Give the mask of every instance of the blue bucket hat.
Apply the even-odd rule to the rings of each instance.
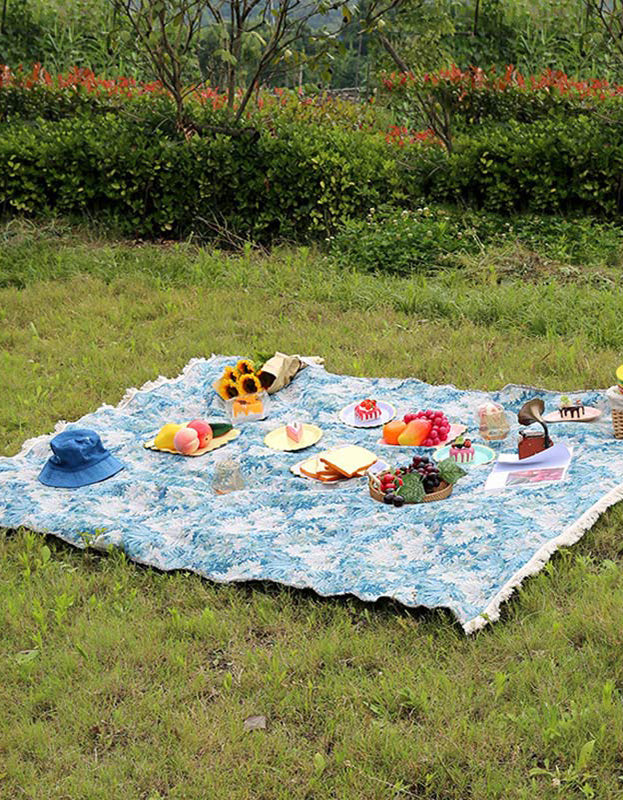
[[[48,486],[64,488],[76,488],[105,480],[123,469],[124,465],[113,456],[104,447],[99,436],[95,431],[87,429],[72,429],[61,432],[49,442],[54,455],[50,457],[39,475],[40,482]]]

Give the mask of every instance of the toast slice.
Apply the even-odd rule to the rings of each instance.
[[[344,476],[336,472],[323,463],[317,455],[308,459],[299,466],[300,472],[304,475],[319,481],[328,483],[343,479]]]
[[[364,471],[377,461],[377,456],[373,453],[365,448],[355,445],[349,445],[344,447],[338,448],[328,453],[321,453],[318,457],[320,461],[332,470],[347,478],[351,478]]]

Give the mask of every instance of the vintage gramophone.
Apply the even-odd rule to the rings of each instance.
[[[542,426],[542,430],[520,430],[519,434],[518,451],[519,459],[527,458],[545,450],[551,447],[553,443],[549,435],[548,427],[542,416],[544,409],[544,402],[539,398],[533,398],[524,404],[518,413],[518,420],[521,425],[529,426],[536,422]]]

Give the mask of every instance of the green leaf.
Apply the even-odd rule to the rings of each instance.
[[[214,51],[214,56],[218,58],[225,62],[235,66],[238,62],[236,58],[232,53],[225,49],[220,49]]]
[[[438,466],[441,478],[447,483],[454,484],[462,477],[466,475],[466,473],[451,457],[439,462]]]
[[[313,758],[313,762],[314,768],[316,775],[321,775],[324,771],[326,767],[326,760],[322,753],[316,752]]]
[[[22,651],[18,653],[14,656],[15,661],[19,664],[27,664],[33,661],[38,658],[40,654],[38,649],[31,649],[33,650]]]
[[[595,744],[595,740],[589,740],[582,747],[576,763],[576,768],[578,772],[584,771],[587,767],[591,759]]]
[[[403,486],[396,492],[404,498],[406,503],[421,503],[425,495],[424,487],[420,475],[415,473],[408,473],[400,476],[403,481]]]

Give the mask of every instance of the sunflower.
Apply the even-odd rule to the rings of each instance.
[[[215,388],[218,394],[222,399],[227,400],[228,396],[225,390],[225,386],[228,381],[222,376],[215,385]]]
[[[236,380],[228,379],[222,377],[218,382],[216,386],[216,390],[218,394],[222,399],[227,400],[238,396],[239,392],[237,386]]]
[[[231,399],[239,396],[240,390],[237,381],[229,380],[224,382],[225,399]]]
[[[255,374],[244,374],[238,380],[236,385],[240,394],[254,394],[261,391],[262,387],[259,380]]]
[[[236,368],[240,375],[253,375],[255,372],[254,363],[248,359],[242,359],[237,363]]]
[[[224,370],[222,378],[227,381],[228,380],[236,381],[240,374],[236,368],[231,366],[227,366]]]

